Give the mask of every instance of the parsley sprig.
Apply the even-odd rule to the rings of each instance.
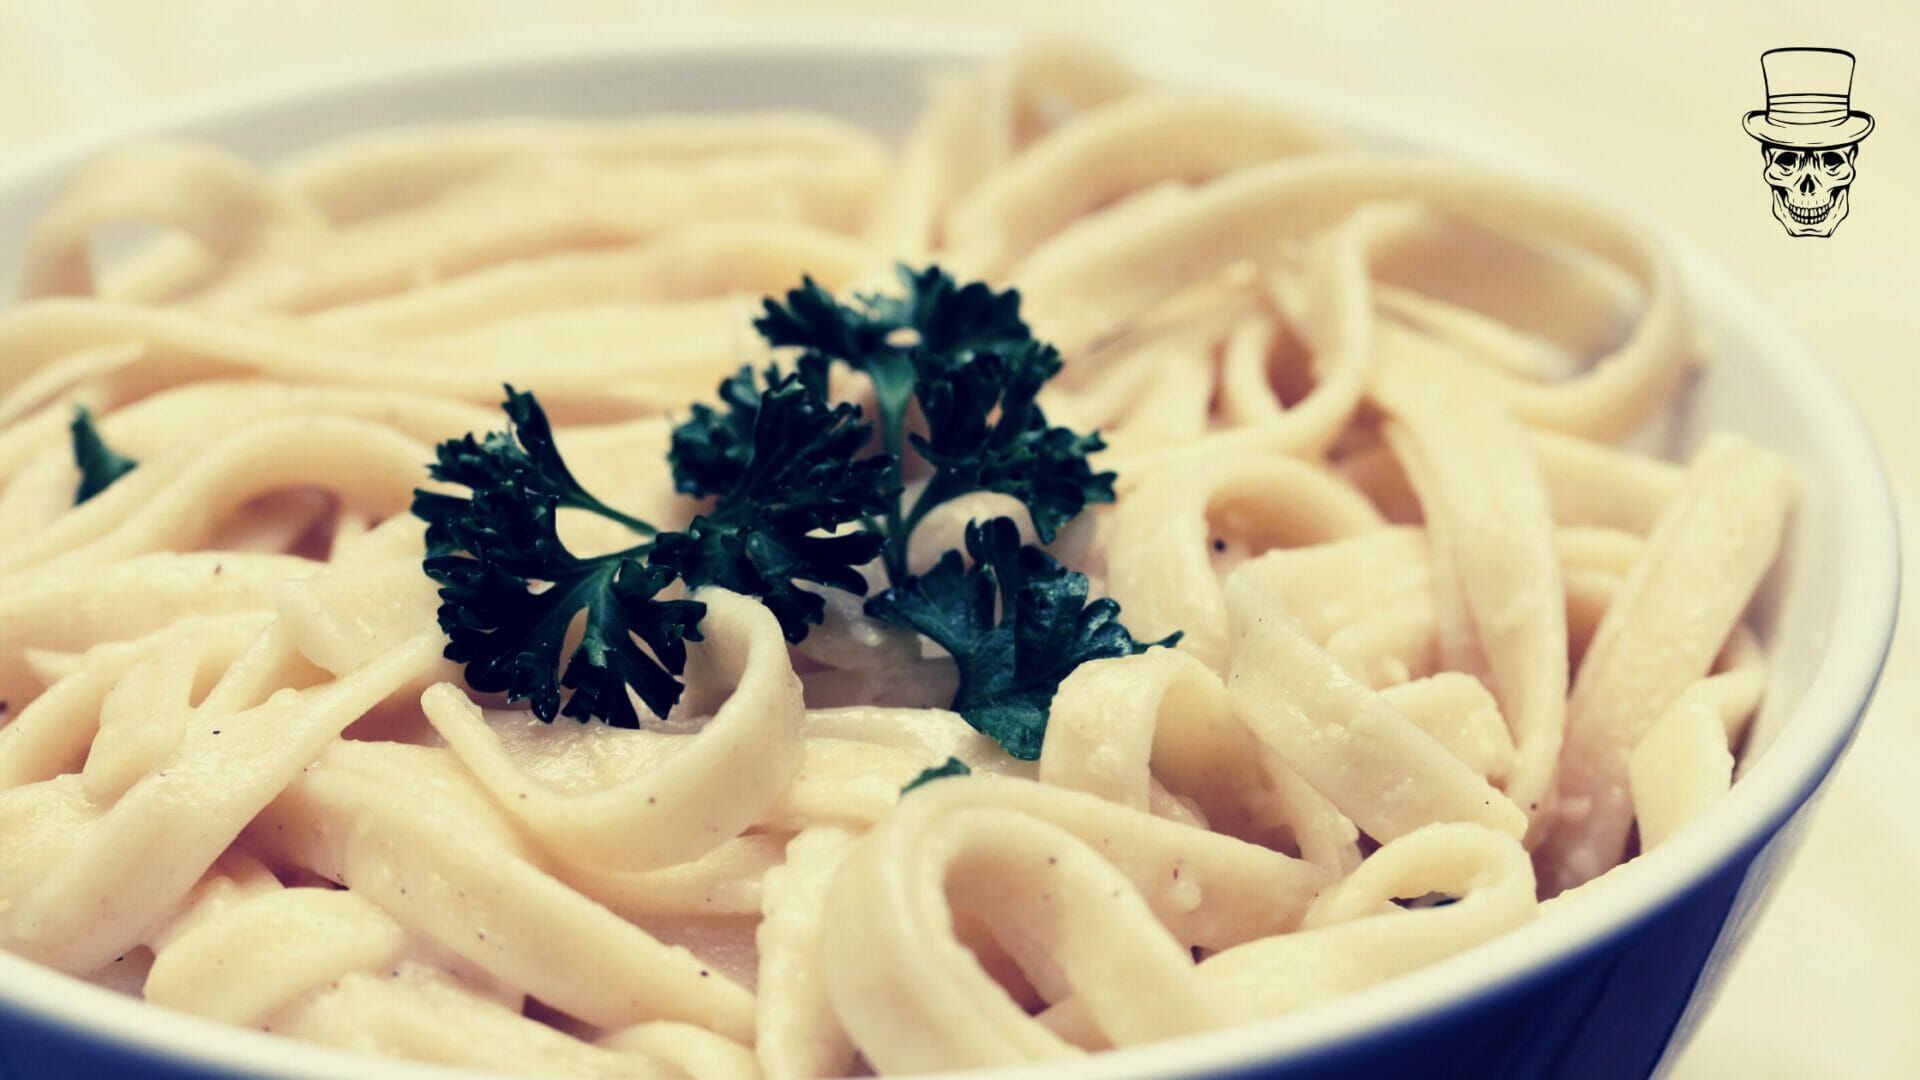
[[[918,774],[900,790],[903,795],[935,780],[972,775],[970,767],[955,757],[949,756],[945,762],[940,765],[925,769]]]
[[[656,715],[664,716],[680,698],[686,639],[699,640],[700,602],[658,598],[677,575],[670,569],[643,562],[654,541],[586,558],[567,548],[557,533],[560,508],[581,510],[618,522],[643,538],[657,534],[653,526],[604,504],[580,485],[556,450],[547,418],[533,395],[508,388],[504,405],[511,427],[478,440],[471,435],[438,445],[430,476],[471,489],[467,497],[422,490],[415,493],[412,512],[427,523],[425,572],[440,584],[439,622],[450,638],[445,656],[466,665],[466,680],[473,689],[529,701],[536,715],[549,723],[559,714],[584,720],[596,716],[619,728],[640,726],[627,687]],[[570,627],[584,609],[585,632],[573,650],[565,649]],[[562,709],[561,688],[572,691]]]
[[[440,443],[431,476],[470,489],[467,495],[416,491],[412,511],[427,522],[425,571],[441,585],[439,621],[449,636],[448,658],[465,663],[472,688],[529,701],[540,719],[600,717],[619,727],[639,726],[627,687],[656,715],[664,716],[680,698],[686,640],[696,640],[705,605],[658,595],[677,579],[689,589],[711,584],[762,597],[793,641],[823,617],[824,601],[793,584],[802,579],[864,593],[865,580],[854,568],[875,558],[881,541],[868,533],[819,536],[877,510],[887,491],[871,483],[880,467],[847,461],[870,437],[854,406],[833,406],[791,377],[769,372],[764,393],[745,374],[722,389],[731,409],[708,444],[675,443],[675,450],[699,475],[698,493],[718,493],[714,508],[679,531],[666,531],[609,505],[583,488],[557,451],[548,420],[534,396],[507,387],[508,431]],[[568,549],[556,531],[560,509],[585,511],[625,526],[638,542],[618,551],[585,558]],[[573,623],[585,611],[584,636],[570,652],[564,645]]]
[[[1090,503],[1113,501],[1113,473],[1094,473],[1087,457],[1105,446],[1097,434],[1081,435],[1048,424],[1035,399],[1040,388],[1062,366],[1057,350],[1035,339],[1021,316],[1017,291],[996,292],[983,283],[958,284],[937,266],[918,271],[902,266],[899,271],[904,297],[858,296],[843,304],[809,277],[781,301],[769,298],[754,325],[771,345],[799,348],[799,368],[824,388],[826,368],[836,361],[868,375],[873,382],[882,449],[899,487],[908,442],[934,472],[908,507],[896,493],[884,516],[885,570],[895,586],[906,579],[908,542],[916,526],[938,505],[973,491],[994,491],[1020,498],[1044,543]],[[918,403],[928,434],[908,436],[909,405]]]
[[[77,405],[70,427],[72,453],[81,476],[73,501],[75,505],[86,502],[136,467],[136,461],[112,450],[97,431],[90,409]]]
[[[428,523],[425,569],[441,586],[439,619],[473,689],[527,700],[543,721],[562,715],[638,727],[632,696],[661,717],[679,700],[687,640],[698,640],[704,604],[664,596],[677,580],[688,590],[711,584],[761,598],[793,643],[824,619],[825,602],[808,584],[867,594],[867,565],[880,558],[889,587],[866,601],[867,614],[929,638],[952,655],[961,676],[952,707],[1018,758],[1038,757],[1053,693],[1078,664],[1177,642],[1136,643],[1111,599],[1090,600],[1089,580],[1021,539],[1007,517],[967,527],[964,552],[950,550],[925,574],[913,576],[905,558],[913,531],[937,506],[969,492],[996,491],[1020,499],[1043,543],[1091,503],[1112,501],[1114,476],[1089,466],[1102,440],[1049,424],[1036,399],[1062,360],[1020,320],[1018,293],[956,283],[938,268],[900,270],[905,295],[839,301],[811,280],[766,305],[755,325],[770,344],[799,350],[793,371],[743,369],[720,384],[717,405],[697,405],[673,433],[669,455],[676,491],[709,501],[684,529],[665,531],[615,508],[584,489],[563,461],[535,397],[507,388],[508,431],[441,443],[430,474],[469,493],[416,492],[413,511]],[[560,541],[555,519],[562,508],[599,515],[634,533],[631,547],[583,557]],[[871,377],[878,423],[828,396],[828,374],[836,362]],[[904,494],[909,447],[926,478],[909,502]],[[914,405],[926,431],[908,431]],[[566,645],[577,621],[585,626],[575,646]]]
[[[1080,664],[1096,659],[1136,655],[1152,645],[1173,645],[1180,635],[1149,643],[1138,643],[1118,620],[1120,606],[1110,598],[1088,601],[1089,581],[1084,575],[1066,569],[1037,547],[1021,545],[1017,528],[1009,518],[969,525],[964,538],[970,568],[956,551],[947,552],[931,570],[873,598],[866,606],[871,614],[924,634],[952,654],[960,676],[952,707],[977,729],[998,740],[1011,756],[1029,761],[1039,757],[1052,698],[1060,683]]]
[[[808,581],[864,595],[868,583],[857,568],[878,556],[885,538],[868,531],[834,532],[882,511],[894,494],[891,464],[880,457],[855,458],[872,437],[856,406],[828,402],[823,384],[798,374],[763,373],[764,390],[745,368],[719,388],[725,412],[697,405],[692,419],[674,430],[670,455],[678,491],[716,499],[711,511],[696,517],[683,532],[660,535],[654,544],[653,563],[671,567],[691,585],[713,584],[760,597],[777,618],[788,641],[798,642],[824,618],[824,600],[794,583]]]

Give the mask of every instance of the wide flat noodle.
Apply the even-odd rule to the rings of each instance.
[[[1251,580],[1238,576],[1228,582],[1228,604],[1234,642],[1226,681],[1237,717],[1368,835],[1385,842],[1434,821],[1471,822],[1516,836],[1525,832],[1525,813],[1380,696],[1355,681],[1312,641],[1298,621]]]
[[[1576,679],[1568,706],[1567,739],[1562,754],[1562,804],[1542,852],[1543,884],[1549,895],[1585,882],[1619,862],[1632,821],[1627,771],[1632,748],[1693,681],[1705,675],[1777,552],[1794,489],[1790,471],[1772,455],[1735,436],[1719,436],[1700,449],[1690,466],[1686,490],[1655,526],[1644,551],[1602,619]]]
[[[1255,846],[1167,822],[1086,795],[1006,778],[937,781],[903,799],[901,809],[860,844],[831,889],[823,944],[840,961],[827,969],[829,994],[863,1054],[882,1070],[922,1070],[934,1061],[984,1066],[1073,1056],[1073,1048],[1030,1019],[978,966],[971,952],[950,936],[954,906],[971,907],[989,920],[1002,944],[1055,963],[1110,1037],[1120,1044],[1239,1020],[1229,1001],[1196,980],[1187,946],[1222,947],[1263,925],[1277,931],[1292,926],[1322,879],[1317,869]],[[1144,979],[1166,991],[1149,1001],[1131,991]]]
[[[1495,397],[1457,373],[1405,360],[1385,366],[1374,379],[1373,396],[1389,414],[1383,435],[1405,465],[1423,507],[1433,564],[1440,665],[1484,679],[1495,693],[1519,754],[1505,793],[1537,820],[1550,804],[1564,729],[1569,676],[1564,595],[1548,497],[1521,427]]]

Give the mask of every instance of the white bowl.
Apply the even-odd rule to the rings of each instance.
[[[1712,430],[1735,429],[1793,459],[1806,484],[1782,559],[1751,613],[1771,655],[1770,682],[1749,759],[1732,793],[1676,838],[1633,863],[1610,888],[1494,941],[1405,978],[1273,1021],[1017,1073],[1055,1078],[1243,1072],[1301,1077],[1411,1070],[1440,1075],[1635,1075],[1652,1071],[1694,1021],[1797,838],[1801,812],[1848,745],[1890,645],[1899,586],[1896,525],[1886,476],[1860,418],[1814,355],[1779,318],[1705,258],[1671,238],[1717,361],[1690,389],[1666,435],[1679,453]],[[505,114],[603,115],[775,105],[831,111],[897,136],[920,106],[917,77],[927,67],[977,61],[1011,43],[998,33],[811,20],[804,22],[723,22],[415,55],[256,84],[71,137],[0,163],[0,253],[19,253],[28,227],[75,165],[112,144],[159,135],[209,138],[261,161],[371,126]],[[0,953],[0,1074],[321,1077],[451,1076],[446,1070],[348,1055],[159,1010]],[[1460,148],[1468,142],[1267,74],[1141,53],[1132,58],[1166,80],[1292,101],[1383,142]],[[1480,151],[1473,156],[1537,175],[1540,171]]]

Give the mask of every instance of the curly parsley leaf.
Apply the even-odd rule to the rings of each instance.
[[[473,490],[514,490],[531,500],[550,501],[556,506],[584,510],[620,523],[645,536],[654,533],[654,526],[610,507],[586,491],[572,475],[554,443],[551,426],[533,394],[516,391],[509,384],[503,407],[511,424],[508,432],[492,432],[479,441],[471,434],[436,447],[437,460],[430,470],[433,478],[465,486]],[[445,497],[428,495],[430,505]]]
[[[477,441],[470,435],[438,445],[432,477],[471,488],[468,497],[416,490],[412,511],[427,523],[426,573],[440,584],[439,622],[450,638],[445,656],[463,664],[471,688],[529,702],[539,719],[600,717],[616,727],[640,726],[628,688],[656,715],[664,716],[680,698],[686,640],[699,640],[700,602],[656,598],[676,575],[671,569],[641,562],[649,543],[605,555],[581,558],[567,548],[556,533],[557,511],[563,506],[599,514],[646,535],[654,527],[607,506],[582,488],[554,448],[549,424],[535,397],[509,389],[505,406],[512,428]],[[569,629],[584,610],[584,636],[570,652],[565,648]],[[561,688],[571,692],[562,708]]]
[[[1105,446],[1098,434],[1081,435],[1066,428],[1049,426],[1034,397],[1062,365],[1057,351],[1044,343],[1028,342],[1002,352],[981,352],[963,362],[950,353],[929,351],[916,355],[917,396],[929,433],[910,439],[915,450],[936,469],[907,518],[908,531],[934,507],[952,497],[974,491],[993,491],[1013,496],[1025,504],[1040,539],[1050,544],[1059,529],[1093,502],[1112,502],[1115,473],[1092,471],[1087,457]]]
[[[905,293],[898,297],[866,295],[844,304],[810,277],[780,300],[767,298],[755,326],[773,347],[790,346],[847,363],[857,370],[868,371],[878,358],[889,352],[905,352],[916,346],[943,352],[973,352],[1031,340],[1031,331],[1020,317],[1018,291],[996,292],[982,282],[961,285],[936,265],[917,271],[903,265],[896,269]]]
[[[1032,340],[1031,331],[1019,316],[1019,294],[1015,291],[996,292],[982,282],[960,285],[936,265],[917,271],[902,265],[897,270],[905,292],[902,297],[857,296],[844,304],[809,277],[781,301],[769,297],[754,326],[771,346],[800,348],[802,368],[823,369],[833,361],[843,362],[873,378],[884,449],[897,457],[903,449],[907,406],[912,399],[917,378],[913,357],[920,352],[943,353],[963,363],[975,353],[1009,348]]]
[[[1086,576],[1066,569],[1037,547],[1022,546],[1014,521],[1004,517],[968,526],[964,544],[973,565],[967,566],[958,552],[948,551],[931,570],[867,600],[867,614],[925,635],[953,656],[960,678],[952,707],[974,727],[998,741],[1013,757],[1033,761],[1040,753],[1052,699],[1060,683],[1080,664],[1097,659],[1135,655],[1154,645],[1173,646],[1180,634],[1150,644],[1137,642],[1119,621],[1119,604],[1108,598],[1088,602],[1089,584]]]
[[[920,347],[937,352],[969,352],[987,350],[1033,339],[1030,329],[1020,317],[1020,299],[1017,290],[995,291],[981,281],[960,285],[936,265],[917,271],[903,265],[896,269],[905,291],[902,297],[868,297],[862,302],[875,318],[891,327],[912,329]]]
[[[89,408],[77,405],[70,427],[72,453],[81,475],[73,501],[76,506],[98,494],[135,467],[137,462],[112,450],[98,433]]]
[[[669,455],[677,491],[700,497],[723,497],[733,495],[754,462],[763,393],[752,369],[744,366],[719,385],[720,409],[700,402],[692,406],[690,419],[674,428]],[[849,435],[823,449],[844,450],[849,458],[860,451],[871,429],[858,423],[861,411],[855,406],[831,406],[828,399],[825,368],[818,363],[803,365],[798,372],[784,377],[771,367],[762,374],[770,393],[784,403],[779,407],[796,415],[777,413],[771,418],[788,420],[787,430],[793,430],[795,418],[817,429],[838,425],[846,431],[860,433],[858,443]],[[802,396],[820,408],[801,414],[785,401]]]
[[[875,309],[879,302],[860,298],[844,306],[828,290],[806,275],[800,288],[789,290],[781,301],[770,297],[763,300],[763,313],[753,324],[768,343],[775,347],[797,347],[809,353],[846,362],[858,370],[867,370],[872,358],[889,349],[888,337],[899,327],[898,321]]]
[[[903,795],[932,781],[944,778],[970,775],[972,770],[963,762],[951,755],[944,764],[924,770],[900,790]]]
[[[678,491],[717,500],[710,511],[696,517],[683,531],[658,536],[650,560],[673,568],[693,587],[710,583],[761,598],[779,621],[788,640],[798,642],[824,618],[824,600],[794,583],[804,580],[864,595],[868,583],[856,568],[875,559],[886,541],[879,533],[846,529],[885,511],[895,497],[891,462],[882,456],[857,457],[872,437],[856,406],[828,402],[818,369],[783,375],[769,368],[760,385],[746,368],[720,385],[723,410],[697,405],[690,420],[674,430],[670,457]]]
[[[973,491],[998,491],[1022,500],[1044,542],[1090,503],[1112,501],[1113,474],[1093,472],[1086,459],[1104,446],[1098,437],[1049,426],[1035,399],[1040,387],[1061,367],[1057,351],[1036,340],[1020,316],[1017,291],[996,292],[983,283],[960,284],[936,266],[917,271],[900,267],[901,297],[858,297],[844,304],[809,278],[780,302],[769,298],[756,326],[771,345],[800,348],[802,370],[820,370],[837,360],[873,378],[883,450],[897,461],[904,454],[908,405],[917,399],[930,430],[925,438],[913,437],[913,448],[935,466],[935,474],[907,510],[896,499],[885,515],[887,571],[892,582],[905,578],[908,541],[919,521],[941,503]]]

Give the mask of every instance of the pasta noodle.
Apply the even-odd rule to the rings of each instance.
[[[1038,1063],[1277,1016],[1379,983],[1502,934],[1684,828],[1733,784],[1745,725],[1766,688],[1765,653],[1741,617],[1779,551],[1795,492],[1787,465],[1739,436],[1717,435],[1679,464],[1611,444],[1667,409],[1694,359],[1674,262],[1639,222],[1543,184],[1466,164],[1353,148],[1293,110],[1150,86],[1111,57],[1049,43],[931,82],[928,106],[898,152],[842,121],[794,112],[453,124],[356,136],[266,172],[219,148],[170,142],[117,149],[79,170],[24,252],[24,300],[0,317],[0,948],[184,1013],[372,1053],[529,1074],[798,1078]],[[1178,646],[1082,663],[1057,688],[1037,762],[1017,760],[947,705],[965,675],[946,654],[823,586],[824,621],[796,646],[760,600],[709,585],[679,707],[637,729],[538,720],[449,661],[411,499],[438,442],[495,428],[502,382],[536,389],[581,484],[654,521],[685,522],[699,507],[675,489],[665,461],[673,419],[741,365],[779,361],[751,327],[757,299],[810,277],[829,289],[871,289],[898,259],[1021,290],[1029,320],[1066,362],[1040,399],[1055,419],[1102,434],[1118,497],[1064,526],[1048,545],[1148,641],[1179,632]],[[956,498],[922,521],[904,558],[922,574],[981,520],[1011,515],[1028,543],[1052,531],[1006,494]],[[79,505],[66,427],[80,405],[134,468]],[[95,268],[89,246],[100,228],[133,224],[170,235],[120,266]],[[560,519],[569,547],[606,552],[622,543],[603,521]],[[951,759],[972,775],[903,786]],[[1627,294],[1630,328],[1595,342]],[[874,407],[864,383],[835,378],[834,391]]]

